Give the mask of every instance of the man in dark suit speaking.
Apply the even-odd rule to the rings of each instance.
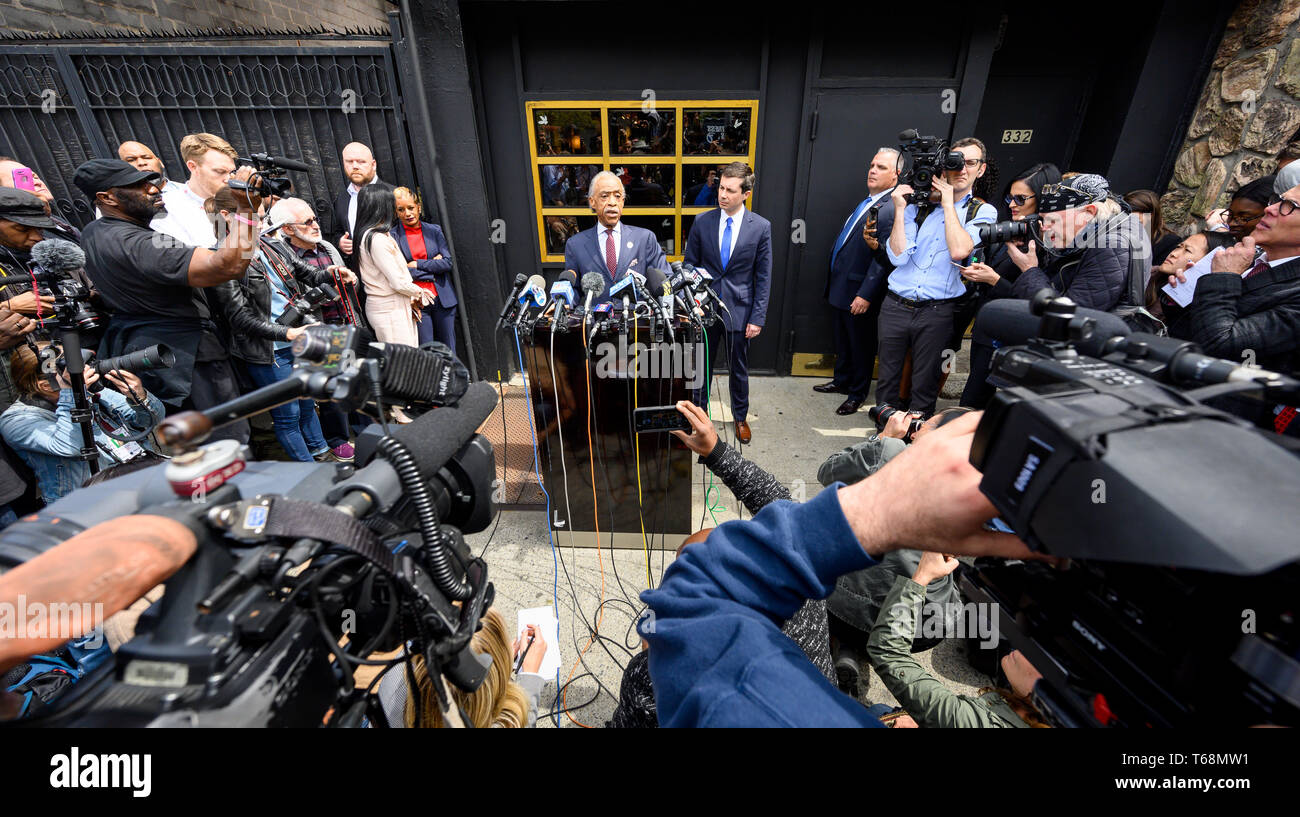
[[[743,443],[750,443],[751,431],[747,423],[748,402],[748,342],[759,334],[764,323],[769,299],[772,258],[770,221],[745,209],[756,178],[745,162],[733,162],[722,169],[718,190],[719,208],[698,216],[693,223],[685,248],[685,261],[708,271],[714,277],[710,284],[726,308],[724,312],[725,326],[721,320],[708,328],[709,360],[709,385],[712,381],[712,365],[725,330],[730,351],[728,365],[732,412],[738,439]]]
[[[877,324],[888,274],[892,268],[883,245],[892,228],[894,209],[889,192],[897,183],[898,150],[881,147],[873,158],[867,172],[868,196],[858,204],[845,223],[833,247],[825,297],[833,308],[833,334],[836,356],[834,376],[831,383],[813,386],[816,392],[845,394],[846,398],[836,411],[843,416],[856,412],[868,395],[876,356]]]
[[[610,171],[601,171],[592,178],[589,189],[589,205],[597,215],[597,224],[570,237],[565,244],[565,266],[581,276],[592,271],[600,271],[606,279],[606,288],[595,303],[609,300],[608,293],[612,284],[622,279],[631,271],[644,275],[651,267],[667,272],[668,267],[665,255],[654,234],[648,230],[621,223],[621,212],[626,200],[626,193],[619,177]]]

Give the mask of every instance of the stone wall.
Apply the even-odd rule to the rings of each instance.
[[[1181,148],[1167,192],[1162,197],[1166,221],[1175,227],[1189,225],[1212,209],[1225,206],[1232,193],[1246,183],[1276,171],[1279,152],[1296,139],[1300,123],[1300,0],[1240,0],[1230,19]]]
[[[0,5],[0,31],[31,33],[66,33],[78,31],[169,31],[175,29],[250,28],[289,29],[326,27],[332,29],[389,29],[386,13],[397,5],[390,0],[5,0]]]

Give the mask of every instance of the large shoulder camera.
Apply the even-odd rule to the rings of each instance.
[[[958,151],[949,151],[946,140],[933,136],[921,136],[916,129],[907,129],[900,133],[899,183],[911,186],[914,192],[907,196],[907,201],[922,210],[930,208],[933,204],[930,200],[933,190],[932,182],[935,176],[941,176],[944,172],[960,170],[963,166],[964,156]]]
[[[1215,396],[1253,393],[1272,403],[1300,399],[1300,381],[1205,356],[1191,343],[1128,331],[1112,316],[1081,309],[1045,289],[1027,307],[1024,301],[993,302],[980,313],[983,330],[997,339],[999,317],[1005,326],[1033,317],[1038,327],[1027,342],[1001,347],[994,355],[991,381],[1000,387],[976,431],[970,460],[983,474],[981,488],[1013,531],[1035,550],[1069,560],[1067,564],[981,562],[961,580],[968,598],[997,606],[1001,631],[1044,676],[1035,689],[1039,709],[1058,725],[1133,726],[1300,724],[1300,625],[1295,604],[1300,597],[1300,513],[1296,501],[1300,460],[1285,440],[1204,403]]]

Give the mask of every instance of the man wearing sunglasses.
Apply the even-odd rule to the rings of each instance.
[[[1300,370],[1300,186],[1295,186],[1268,205],[1253,232],[1239,244],[1219,251],[1212,260],[1210,273],[1196,280],[1193,301],[1170,329],[1170,335],[1195,341],[1206,354],[1234,361],[1250,360],[1266,369],[1292,374]],[[1275,427],[1292,412],[1253,418]],[[1170,283],[1188,285],[1180,272],[1170,276]]]

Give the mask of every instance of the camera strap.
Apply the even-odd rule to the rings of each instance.
[[[396,561],[393,554],[382,544],[374,533],[354,517],[327,505],[278,495],[266,495],[236,503],[229,530],[236,539],[259,540],[269,537],[311,538],[346,548],[360,555],[392,575],[397,573]]]

